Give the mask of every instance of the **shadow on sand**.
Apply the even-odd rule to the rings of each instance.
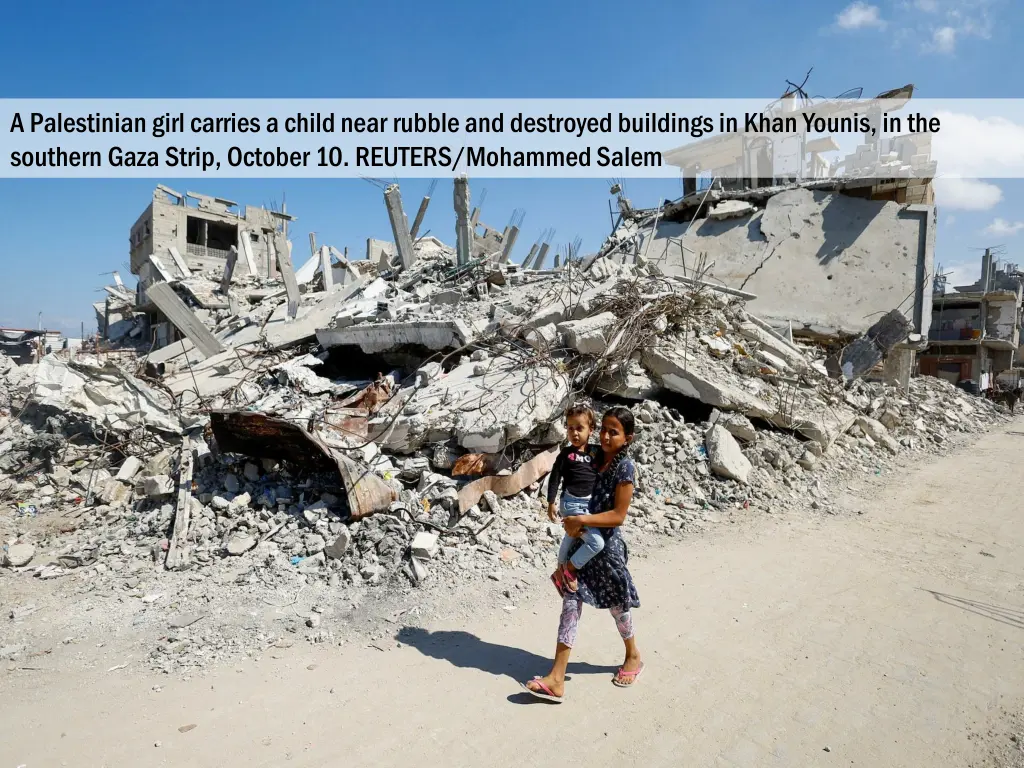
[[[404,627],[394,636],[398,642],[414,648],[424,655],[435,659],[447,661],[455,667],[478,670],[496,676],[510,678],[518,683],[546,673],[550,668],[552,661],[550,657],[544,657],[522,649],[484,641],[470,633],[462,631],[432,631],[414,627]],[[603,674],[612,675],[617,672],[619,666],[600,666],[582,662],[569,662],[567,679],[572,675]],[[519,704],[532,703],[546,703],[523,692],[518,692],[508,697],[508,701]]]

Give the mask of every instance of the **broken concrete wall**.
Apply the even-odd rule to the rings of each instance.
[[[272,211],[251,206],[240,208],[233,202],[189,192],[176,197],[159,186],[154,192],[152,202],[132,226],[130,234],[130,266],[133,273],[138,275],[151,254],[158,256],[166,264],[174,264],[167,250],[173,246],[190,270],[198,272],[223,270],[231,245],[237,245],[239,232],[245,231],[259,276],[270,275],[270,255],[266,234],[276,232],[287,217]],[[235,269],[235,276],[249,276],[247,261],[241,253]],[[194,205],[185,204],[190,198]]]
[[[865,200],[837,193],[798,188],[783,191],[767,199],[764,208],[753,213],[719,220],[706,218],[684,223],[660,222],[651,247],[643,246],[649,260],[669,274],[693,274],[697,255],[705,255],[712,281],[758,295],[747,308],[777,326],[794,323],[794,331],[830,336],[863,334],[878,315],[902,306],[914,325],[914,332],[926,335],[931,321],[934,224],[934,208]]]
[[[94,423],[120,433],[144,426],[164,433],[181,434],[181,424],[166,393],[152,388],[116,366],[95,358],[83,357],[74,363],[66,363],[49,354],[37,364],[22,367],[14,389],[37,405],[61,412],[78,414]]]
[[[1007,296],[1006,298],[996,297],[989,297],[986,302],[985,337],[1007,342],[1016,347],[1020,342],[1020,317],[1019,313],[1020,299],[1016,296]]]
[[[341,328],[323,328],[316,331],[317,340],[325,348],[350,345],[359,346],[364,353],[373,354],[409,345],[421,346],[431,350],[453,349],[462,347],[474,337],[474,331],[466,324],[459,320],[446,321],[418,320],[408,322],[380,323],[364,323]]]
[[[665,388],[723,410],[739,412],[751,418],[758,418],[779,427],[793,430],[826,447],[853,424],[856,414],[842,403],[828,400],[815,386],[807,387],[774,381],[776,377],[770,374],[763,378],[737,374],[731,359],[735,353],[727,352],[720,358],[707,354],[696,342],[665,337],[642,354],[644,368]],[[751,363],[752,370],[759,370],[757,363]]]
[[[423,377],[417,377],[420,385],[403,388],[398,395],[396,406],[402,412],[396,417],[384,412],[371,424],[383,446],[398,453],[410,453],[429,443],[444,442],[454,437],[460,446],[472,452],[496,453],[561,416],[569,390],[567,378],[548,367],[527,367],[525,360],[503,356],[491,358],[477,355],[477,360],[467,360],[446,374],[426,371],[427,385],[422,385]]]

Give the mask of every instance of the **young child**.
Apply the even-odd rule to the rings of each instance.
[[[555,502],[560,484],[563,488],[558,514],[563,518],[587,514],[592,490],[597,476],[596,457],[598,448],[589,444],[589,439],[596,426],[596,418],[593,410],[586,406],[576,405],[566,410],[566,429],[570,445],[561,450],[553,466],[548,485],[548,517],[553,522],[557,519]],[[558,566],[551,578],[557,589],[574,592],[578,589],[575,573],[604,548],[604,536],[594,528],[583,528],[581,536],[582,544],[572,558],[568,559],[568,551],[574,539],[564,535],[558,554]]]

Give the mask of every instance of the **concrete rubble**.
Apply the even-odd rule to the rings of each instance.
[[[810,497],[828,508],[824,480],[852,467],[875,473],[902,453],[938,450],[955,435],[980,431],[1001,418],[1002,408],[934,378],[913,378],[905,389],[863,377],[908,331],[866,333],[870,364],[846,359],[826,344],[788,339],[746,309],[746,298],[691,276],[668,276],[653,263],[571,259],[555,270],[527,268],[508,261],[509,239],[475,237],[466,180],[455,186],[459,247],[409,234],[397,186],[387,187],[386,200],[398,244],[371,242],[372,260],[331,262],[331,247],[313,248],[312,264],[285,271],[300,287],[286,286],[269,259],[290,250],[282,237],[260,240],[260,254],[235,255],[233,278],[207,261],[187,264],[188,278],[170,257],[161,261],[169,281],[147,267],[147,280],[174,294],[205,332],[184,327],[170,344],[120,357],[99,350],[0,368],[0,500],[10,511],[3,521],[3,569],[26,578],[77,580],[143,600],[176,587],[201,591],[212,584],[240,590],[412,588],[459,578],[500,578],[501,569],[549,566],[560,531],[541,512],[547,475],[564,434],[560,417],[568,404],[587,398],[598,408],[627,401],[637,415],[638,435],[631,449],[638,466],[637,495],[628,526],[647,535],[681,535],[720,509],[768,509],[791,499]],[[189,628],[176,628],[151,655],[155,669],[201,666],[208,657],[190,652]],[[723,200],[709,214],[714,221],[749,214],[749,204]],[[132,311],[119,305],[118,338],[134,345],[130,329]],[[829,375],[829,356],[840,361],[841,376]],[[315,638],[326,638],[316,611]],[[266,648],[282,640],[260,637]]]

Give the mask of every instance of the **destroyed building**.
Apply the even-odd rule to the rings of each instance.
[[[881,93],[873,99],[860,99],[862,89],[853,89],[833,99],[811,100],[800,86],[790,87],[780,99],[765,107],[762,114],[769,124],[793,127],[790,133],[777,128],[769,131],[751,127],[703,139],[664,153],[664,162],[682,169],[683,197],[707,187],[713,179],[720,179],[725,189],[738,190],[773,186],[799,180],[844,178],[851,181],[858,179],[892,179],[897,188],[892,191],[898,202],[932,204],[934,200],[918,181],[935,177],[935,163],[930,159],[930,134],[886,135],[882,128],[882,114],[896,113],[912,99],[914,85],[908,85]],[[842,149],[832,136],[821,135],[811,138],[804,116],[817,120],[842,120],[856,115],[862,117],[869,129],[853,152],[830,162],[821,155]]]
[[[236,277],[275,278],[278,273],[276,250],[287,248],[286,223],[295,219],[286,213],[248,206],[241,208],[233,201],[191,192],[183,194],[163,185],[158,185],[149,206],[132,226],[130,233],[130,266],[138,281],[134,306],[127,306],[122,283],[108,292],[113,300],[104,303],[104,338],[120,338],[124,335],[116,324],[132,318],[141,338],[158,349],[182,337],[158,297],[149,295],[149,288],[157,282],[181,281],[203,310],[221,309],[218,301],[204,301],[212,288],[229,267]]]
[[[932,322],[927,350],[920,356],[920,374],[945,378],[953,384],[968,382],[979,391],[992,387],[1002,380],[1015,387],[1019,378],[1016,369],[1021,360],[1021,326],[1024,307],[1024,277],[1015,264],[998,265],[991,250],[987,248],[982,258],[981,277],[974,284],[955,286],[955,292],[938,293],[933,297]]]
[[[64,348],[68,341],[60,331],[11,328],[0,328],[0,354],[18,364],[26,364],[36,362],[47,354]]]
[[[682,280],[702,279],[745,299],[749,307],[781,334],[839,344],[866,332],[880,316],[897,309],[912,322],[908,335],[886,356],[886,376],[905,387],[915,366],[915,354],[926,347],[932,316],[936,212],[931,178],[906,178],[935,168],[918,137],[867,136],[853,157],[826,169],[820,163],[820,153],[838,146],[822,138],[809,139],[805,130],[788,137],[738,133],[708,138],[665,154],[666,161],[682,169],[684,196],[653,209],[636,209],[620,190],[617,229],[599,255],[623,263],[649,263]],[[906,103],[913,91],[913,85],[881,94],[875,101]],[[791,92],[774,107],[783,114],[794,115],[811,108],[799,105]],[[848,101],[813,105],[840,114],[853,108]]]
[[[159,188],[132,244],[132,266],[141,279],[135,298],[116,277],[97,313],[111,343],[115,333],[134,354],[121,358],[102,349],[17,367],[0,365],[0,496],[17,509],[0,561],[15,573],[38,577],[106,579],[189,571],[189,588],[201,590],[207,578],[295,594],[295,582],[338,590],[393,584],[419,586],[441,578],[496,578],[506,569],[545,568],[560,530],[540,517],[546,478],[565,435],[562,414],[569,403],[628,404],[640,426],[631,450],[638,466],[637,490],[628,524],[638,535],[680,535],[718,510],[757,512],[799,498],[827,507],[823,478],[847,468],[876,473],[902,452],[929,451],[1001,419],[997,406],[929,376],[911,379],[907,356],[929,336],[934,206],[897,202],[883,185],[852,188],[835,179],[728,189],[716,183],[650,210],[634,209],[619,188],[620,218],[598,252],[581,259],[575,246],[549,267],[550,229],[517,264],[511,259],[522,216],[515,214],[503,231],[481,224],[466,177],[453,183],[455,246],[419,232],[429,193],[409,225],[397,183],[382,189],[394,241],[368,241],[366,259],[348,260],[346,249],[310,240],[309,256],[295,269],[284,215],[250,208],[238,216],[227,201]],[[75,527],[33,527],[32,520],[55,513],[74,515]],[[152,658],[165,672],[182,654],[165,644]]]

